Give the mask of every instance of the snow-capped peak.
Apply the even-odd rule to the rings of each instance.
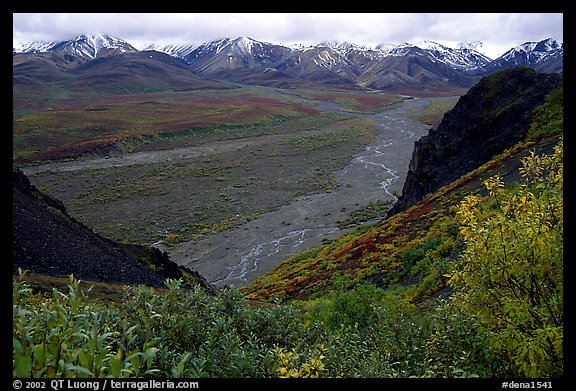
[[[119,52],[136,51],[136,49],[124,40],[117,38],[101,34],[97,35],[92,35],[82,34],[70,40],[64,41],[36,41],[24,44],[18,48],[14,48],[16,53],[44,53],[52,51],[62,51],[92,59],[97,57],[102,52],[108,50],[113,50]]]
[[[438,51],[440,52],[444,52],[449,50],[451,49],[447,47],[436,42],[428,40],[422,40],[412,44],[412,46],[417,47],[421,49]]]
[[[547,56],[554,55],[559,52],[563,52],[563,44],[551,38],[540,41],[532,41],[526,42],[511,49],[500,57],[505,60],[507,60],[518,57],[524,57],[526,62],[543,61]]]
[[[325,41],[321,42],[316,46],[324,47],[328,47],[336,51],[343,52],[345,52],[351,50],[367,50],[368,48],[364,46],[362,46],[352,43],[345,41],[338,41],[334,40],[332,41]]]
[[[563,43],[561,43],[551,38],[549,38],[539,42],[539,44],[543,44],[547,50],[563,49]]]
[[[202,44],[197,46],[195,50],[198,55],[212,52],[216,54],[222,52],[230,56],[243,55],[254,55],[255,51],[259,52],[263,46],[272,45],[268,43],[255,40],[249,37],[243,36],[232,39],[228,37]]]
[[[236,39],[232,41],[232,45],[239,50],[244,53],[248,54],[252,52],[252,49],[255,44],[261,44],[257,41],[245,36],[237,38]]]
[[[14,42],[13,49],[15,53],[44,53],[49,51],[60,44],[66,41],[34,41],[25,43],[18,42]]]
[[[285,47],[292,50],[306,50],[316,46],[312,44],[307,44],[296,42],[292,42],[290,43],[279,43],[278,45]]]
[[[513,48],[509,51],[509,53],[528,52],[529,52],[533,51],[537,44],[537,42],[526,42]]]
[[[376,46],[376,50],[381,51],[381,52],[386,54],[389,53],[400,46],[401,45],[390,43],[381,43]]]
[[[107,47],[108,41],[107,37],[100,35],[83,35],[85,34],[79,36],[74,39],[74,44],[78,46],[84,45],[88,46],[82,49],[88,49],[84,52],[90,57],[95,58],[98,54],[99,50],[103,47]]]
[[[399,44],[380,44],[375,48],[385,56],[425,56],[435,62],[444,63],[458,69],[462,69],[471,70],[479,68],[487,64],[491,59],[474,50],[470,47],[477,47],[482,44],[478,41],[474,42],[461,43],[458,48],[452,48],[431,40],[421,40],[410,43],[407,42]]]
[[[176,57],[183,58],[200,46],[199,44],[165,44],[149,43],[138,45],[137,49],[143,51],[152,50],[165,53],[171,56]]]
[[[100,34],[96,35],[90,35],[82,34],[74,39],[68,46],[78,54],[91,58],[96,58],[103,49],[116,50],[122,52],[137,50],[124,40],[114,37]]]
[[[520,52],[525,51],[523,52],[538,51],[547,51],[559,49],[563,46],[559,42],[551,38],[546,39],[541,41],[533,42],[535,41],[526,42],[511,49],[511,51]]]
[[[411,51],[415,48],[428,51],[444,52],[450,50],[449,48],[436,42],[428,40],[421,40],[416,42],[405,42],[398,44],[383,43],[376,46],[376,49],[384,54],[389,55],[404,55]]]

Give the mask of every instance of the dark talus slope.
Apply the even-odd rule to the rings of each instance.
[[[526,137],[535,108],[542,104],[550,91],[560,86],[562,82],[562,75],[538,73],[531,68],[519,67],[502,70],[482,79],[463,96],[459,100],[453,109],[445,114],[440,125],[416,142],[402,194],[398,201],[387,214],[391,216],[413,205],[429,193],[451,182],[488,161],[494,156],[511,147]]]
[[[63,203],[39,191],[20,170],[13,170],[13,218],[12,263],[14,273],[20,268],[36,273],[57,276],[66,276],[73,274],[77,279],[130,284],[142,284],[154,287],[163,287],[166,278],[180,278],[186,274],[188,281],[198,284],[209,291],[215,289],[197,273],[181,267],[169,260],[168,256],[156,249],[143,246],[118,243],[97,235],[89,228],[69,216]]]

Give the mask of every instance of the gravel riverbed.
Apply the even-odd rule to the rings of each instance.
[[[240,287],[257,277],[264,274],[283,260],[311,248],[321,246],[323,241],[334,239],[346,233],[338,228],[338,222],[348,217],[350,212],[365,206],[374,200],[396,200],[395,194],[401,193],[415,141],[428,132],[429,126],[412,118],[414,113],[427,107],[430,102],[429,98],[407,99],[397,108],[373,115],[357,114],[375,121],[380,129],[374,142],[357,155],[342,169],[335,173],[340,186],[331,192],[302,197],[276,211],[264,214],[240,227],[198,240],[180,243],[166,249],[171,259],[199,272],[211,282],[219,286],[230,285]],[[337,105],[331,103],[319,106],[324,111],[339,111]]]

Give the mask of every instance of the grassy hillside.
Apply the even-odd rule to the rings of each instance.
[[[320,296],[334,289],[337,280],[345,280],[350,287],[362,281],[370,281],[377,286],[385,288],[394,285],[409,286],[413,302],[418,302],[446,289],[446,274],[463,249],[456,213],[459,204],[469,193],[484,194],[483,182],[494,175],[501,174],[506,182],[516,182],[519,177],[517,171],[520,167],[520,159],[528,155],[530,150],[550,152],[559,139],[553,136],[539,142],[529,141],[521,143],[453,183],[425,197],[422,201],[405,211],[378,224],[362,226],[346,236],[320,248],[313,249],[282,262],[270,272],[242,288],[242,292],[249,298],[265,300],[278,299],[300,299]]]
[[[253,281],[241,290],[247,297],[267,300],[316,297],[332,290],[336,281],[345,280],[351,286],[362,281],[370,281],[377,286],[386,288],[391,285],[409,286],[413,296],[410,301],[417,302],[446,289],[447,272],[464,248],[456,215],[457,207],[467,194],[486,194],[484,182],[494,175],[500,175],[506,183],[511,184],[520,181],[518,170],[522,165],[521,160],[535,150],[537,154],[551,153],[563,130],[563,87],[549,93],[544,104],[537,109],[526,139],[454,182],[426,196],[423,200],[407,210],[376,225],[361,227],[342,238],[320,248],[310,250],[285,261],[267,274]]]

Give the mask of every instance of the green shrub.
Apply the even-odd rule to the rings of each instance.
[[[158,371],[151,367],[156,350],[154,338],[136,344],[135,331],[139,326],[133,326],[127,329],[121,330],[116,327],[114,321],[119,318],[116,308],[86,304],[79,290],[79,282],[71,277],[68,295],[54,290],[51,298],[41,298],[32,296],[29,287],[21,281],[13,281],[13,377],[136,377],[153,374]]]
[[[520,171],[525,180],[522,185],[506,189],[501,178],[497,175],[485,181],[492,207],[487,208],[485,199],[472,195],[462,201],[458,214],[466,249],[451,280],[451,285],[460,290],[459,303],[468,311],[476,316],[480,324],[489,332],[494,346],[504,352],[520,376],[535,377],[560,376],[563,372],[563,144],[561,140],[551,155],[538,156],[533,153],[522,161],[523,165]]]

